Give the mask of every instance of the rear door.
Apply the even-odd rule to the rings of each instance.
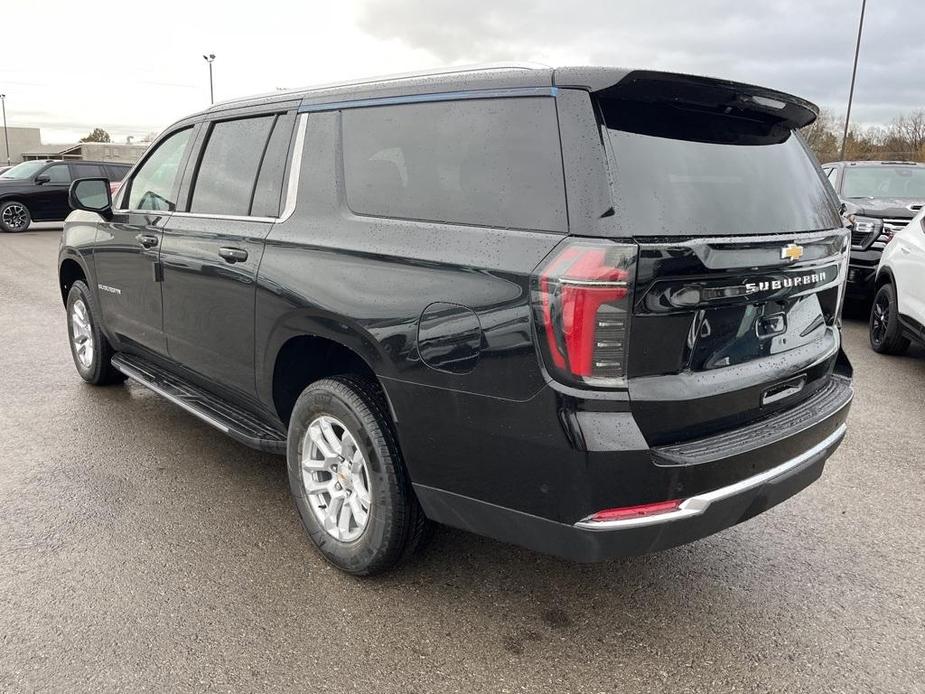
[[[190,183],[186,210],[173,216],[165,232],[161,255],[163,271],[164,326],[171,358],[210,383],[249,397],[255,396],[254,369],[254,332],[255,284],[266,237],[279,214],[283,180],[295,117],[295,112],[261,114],[209,123]]]
[[[796,404],[826,384],[840,350],[839,314],[847,261],[848,243],[832,189],[795,130],[813,118],[809,106],[795,98],[736,84],[640,74],[598,96],[616,201],[608,235],[636,243],[637,252],[626,361],[627,384],[634,414],[651,446],[676,442],[728,429]]]

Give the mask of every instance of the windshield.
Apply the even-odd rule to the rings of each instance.
[[[18,164],[1,175],[0,179],[7,179],[20,180],[29,179],[45,166],[49,163],[45,161],[29,161]]]
[[[708,114],[646,111],[645,118],[633,118],[634,104],[615,101],[601,104],[612,146],[612,164],[616,222],[620,233],[629,236],[755,235],[840,228],[841,224],[834,198],[798,136],[786,128],[764,128],[758,123]]]
[[[925,167],[899,166],[859,166],[845,168],[842,195],[846,198],[884,198],[925,199]]]

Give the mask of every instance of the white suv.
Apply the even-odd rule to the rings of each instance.
[[[923,208],[904,229],[898,232],[886,246],[877,271],[876,282],[877,290],[870,315],[870,344],[875,351],[888,354],[902,354],[913,340],[925,344],[925,208]]]

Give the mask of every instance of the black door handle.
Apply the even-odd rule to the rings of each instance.
[[[242,249],[227,247],[220,247],[218,253],[227,263],[233,263],[246,261],[248,257],[247,251]]]
[[[156,236],[145,234],[139,234],[134,238],[145,248],[150,248],[155,247],[158,243],[158,239]]]

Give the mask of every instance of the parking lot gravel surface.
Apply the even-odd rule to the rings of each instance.
[[[57,231],[0,236],[0,692],[60,691],[359,692],[925,692],[925,477],[925,350],[913,349],[907,357],[882,357],[869,350],[864,321],[846,320],[845,347],[854,365],[856,392],[845,443],[830,460],[820,481],[784,504],[716,536],[663,553],[596,565],[572,564],[454,530],[440,529],[426,552],[393,574],[366,580],[347,577],[325,564],[304,535],[288,493],[284,459],[251,451],[137,385],[93,388],[82,383],[72,364],[56,275]]]

